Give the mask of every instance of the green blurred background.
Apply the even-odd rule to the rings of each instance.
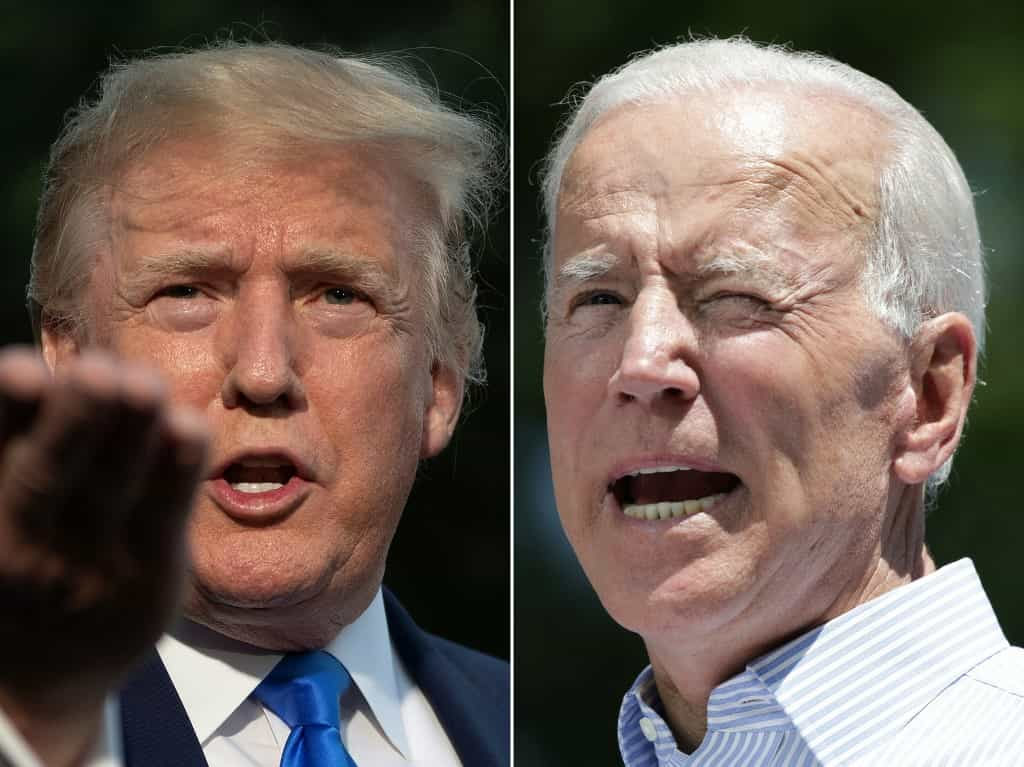
[[[0,124],[2,215],[6,253],[0,265],[0,318],[3,343],[31,342],[23,298],[40,178],[49,145],[59,132],[63,115],[92,85],[111,57],[132,56],[154,47],[195,46],[225,36],[316,45],[331,44],[354,52],[407,51],[420,62],[423,75],[435,78],[449,103],[490,115],[504,133],[508,133],[509,15],[505,0],[444,0],[427,4],[386,0],[363,3],[245,2],[241,0],[178,0],[150,3],[119,1],[60,3],[43,0],[1,6],[3,22],[0,32],[7,116]],[[424,628],[503,657],[509,654],[509,454],[508,199],[503,197],[494,223],[479,244],[482,316],[487,327],[486,354],[490,385],[474,395],[471,411],[445,454],[424,466],[392,549],[386,579]]]
[[[976,192],[981,228],[988,253],[991,290],[989,346],[965,442],[958,455],[951,481],[928,521],[928,540],[939,565],[967,555],[973,558],[1011,642],[1024,644],[1024,614],[1017,548],[1024,534],[1024,520],[1016,494],[1020,434],[1024,419],[1024,368],[1018,360],[1021,292],[1024,287],[1020,178],[1024,177],[1024,63],[1021,52],[1022,11],[999,11],[993,4],[951,5],[922,2],[753,2],[746,0],[628,3],[605,0],[526,0],[516,3],[514,223],[515,281],[515,566],[516,762],[534,767],[619,765],[614,726],[621,697],[646,662],[640,641],[614,624],[603,612],[565,542],[552,503],[546,456],[541,381],[542,332],[536,309],[540,299],[540,210],[537,198],[538,163],[566,109],[558,103],[574,83],[590,81],[625,62],[631,54],[693,34],[723,36],[743,33],[757,41],[783,43],[831,55],[888,83],[925,114],[955,150]]]

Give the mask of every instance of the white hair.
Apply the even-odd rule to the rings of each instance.
[[[567,162],[585,135],[603,115],[622,105],[666,102],[687,94],[714,94],[732,88],[769,84],[793,91],[823,90],[848,97],[880,116],[888,126],[888,153],[878,176],[879,213],[869,245],[862,282],[867,304],[883,322],[910,340],[923,320],[949,311],[963,312],[972,324],[980,353],[984,346],[986,297],[983,254],[970,187],[951,149],[924,117],[887,85],[840,62],[818,54],[792,51],[780,46],[756,44],[742,37],[688,41],[636,56],[624,66],[598,79],[581,98],[574,99],[572,112],[558,135],[543,169],[542,188],[547,224],[545,271],[549,282],[559,190]],[[929,488],[935,489],[949,476],[950,460],[930,477]]]
[[[78,334],[87,325],[81,300],[90,278],[96,246],[110,230],[105,198],[127,168],[168,140],[209,136],[231,139],[225,161],[294,156],[300,150],[330,151],[355,142],[370,145],[397,157],[427,192],[431,225],[415,235],[423,268],[421,288],[427,309],[426,333],[432,360],[471,381],[482,382],[482,329],[476,313],[476,290],[469,245],[474,227],[481,226],[499,178],[502,161],[497,151],[498,137],[487,121],[449,108],[413,72],[394,57],[360,58],[278,44],[255,44],[224,41],[199,50],[151,56],[114,65],[100,80],[97,99],[83,102],[71,114],[51,151],[38,213],[28,294],[35,327],[45,324]]]

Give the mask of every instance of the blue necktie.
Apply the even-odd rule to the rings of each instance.
[[[351,677],[342,664],[327,652],[317,651],[285,656],[252,694],[292,729],[285,746],[280,767],[357,767],[342,743],[339,730],[340,718],[340,697],[351,683]]]

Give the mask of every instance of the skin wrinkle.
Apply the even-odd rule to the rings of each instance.
[[[626,252],[634,243],[623,238],[617,238],[614,233],[601,237],[603,230],[615,230],[614,219],[630,212],[629,210],[620,210],[613,204],[610,211],[604,208],[604,202],[615,195],[598,195],[598,202],[592,199],[586,205],[570,200],[566,205],[566,211],[586,222],[586,226],[597,230],[593,239],[616,242],[615,252]],[[709,245],[706,241],[699,246],[683,241],[676,241],[669,232],[663,232],[657,239],[659,249],[687,253],[687,263],[696,262],[698,274],[716,268],[717,251],[729,251],[728,245],[723,243],[728,237],[716,234]],[[729,201],[738,209],[748,208],[757,217],[763,216],[765,201],[762,197],[745,195],[735,202]],[[769,241],[764,243],[764,248],[743,243],[739,236],[740,247],[756,253],[760,250],[785,252],[785,247]],[[689,184],[684,188],[707,190],[706,198],[710,202],[718,200],[720,196],[716,191],[717,185]],[[555,273],[553,292],[557,293],[572,262],[567,263]],[[654,210],[654,218],[658,227],[667,226],[666,221],[671,217]],[[798,284],[806,275],[789,275],[781,270],[776,270],[776,274],[788,276],[791,284]],[[744,183],[738,180],[731,183],[742,187]],[[744,221],[738,220],[737,226],[742,226]],[[642,206],[638,212],[649,210]],[[793,253],[795,257],[803,259],[799,254]],[[667,193],[664,197],[671,197],[673,193]],[[771,262],[763,257],[762,262]]]
[[[672,726],[683,748],[699,745],[707,722],[702,713],[711,690],[750,659],[790,637],[927,571],[919,481],[901,467],[906,435],[920,427],[911,403],[921,396],[907,364],[907,344],[868,309],[860,279],[876,206],[878,160],[886,145],[879,123],[849,105],[824,103],[816,121],[788,117],[804,113],[778,93],[747,92],[740,96],[701,96],[680,103],[634,106],[609,113],[588,132],[566,166],[555,226],[544,385],[557,505],[567,535],[598,595],[611,616],[644,639]],[[608,492],[609,473],[624,461],[660,455],[695,457],[736,475],[741,483],[725,504],[677,522],[629,522]],[[769,103],[778,125],[741,117]],[[776,143],[762,147],[744,126],[755,125]],[[958,394],[938,408],[967,407]]]
[[[247,178],[245,186],[227,190],[219,181],[225,174],[225,159],[239,151],[219,137],[210,139],[216,149],[211,160],[195,168],[178,157],[187,154],[190,143],[184,140],[174,140],[161,143],[159,150],[164,160],[158,170],[140,163],[130,168],[131,175],[110,186],[112,241],[115,222],[122,232],[169,233],[182,228],[198,234],[200,241],[216,234],[216,230],[204,225],[204,221],[228,215],[275,188],[278,170],[263,166],[256,159],[228,162],[227,167]],[[412,239],[422,217],[432,215],[434,204],[424,184],[409,178],[408,183],[424,194],[402,200],[407,212],[394,228],[397,235],[407,240]],[[330,190],[356,207],[370,208],[377,204],[371,188],[358,179],[339,174],[322,181],[324,191]],[[410,285],[404,285],[401,293],[395,275],[390,275],[394,296],[383,290],[378,295],[387,303],[381,307],[383,313],[402,321],[408,315]],[[276,163],[275,167],[291,170],[320,161],[313,147],[291,153],[288,161]],[[197,222],[190,204],[196,198],[207,202],[204,220]],[[310,270],[326,271],[323,263],[318,257],[306,257]],[[339,254],[357,266],[362,254]],[[408,333],[408,322],[398,321],[395,328]],[[361,263],[363,269],[374,268],[372,260]],[[352,149],[357,152],[363,144],[353,141]],[[163,194],[152,194],[153,189],[167,191]],[[383,282],[381,275],[373,277],[377,283]],[[378,154],[382,151],[379,147],[371,146]]]
[[[815,211],[820,223],[828,222],[841,229],[860,225],[877,219],[877,205],[873,202],[867,203],[854,194],[843,181],[841,174],[837,173],[828,165],[813,157],[794,150],[789,156],[776,158],[764,158],[760,161],[768,167],[754,173],[756,180],[778,190],[781,194],[792,196],[795,202],[809,210]]]
[[[772,296],[772,302],[781,308],[792,309],[804,294],[828,289],[828,265],[812,264],[795,274],[779,268],[777,262],[781,254],[791,258],[803,258],[797,254],[767,241],[754,245],[744,242],[742,238],[709,238],[695,248],[692,253],[693,275],[681,274],[681,279],[688,280],[695,286],[735,277],[744,277],[780,292]],[[552,277],[548,306],[563,304],[572,293],[582,292],[611,278],[616,268],[621,268],[620,259],[602,243],[568,259]],[[687,292],[681,288],[680,294]]]
[[[351,254],[326,248],[308,250],[282,264],[277,271],[286,278],[291,286],[290,296],[294,301],[317,289],[334,286],[351,288],[371,299],[378,314],[388,319],[396,332],[411,332],[409,286],[400,282],[395,275],[385,272],[367,255]],[[157,291],[172,285],[195,285],[207,292],[233,298],[237,293],[238,280],[245,276],[247,268],[228,252],[220,253],[193,248],[175,252],[163,253],[142,260],[129,268],[122,264],[118,268],[114,288],[123,316],[145,309]]]
[[[717,239],[702,244],[685,263],[694,263],[693,273],[674,273],[667,265],[665,271],[673,283],[672,292],[681,297],[696,295],[695,305],[718,289],[728,290],[730,280],[742,279],[747,286],[756,285],[771,304],[771,311],[778,313],[777,320],[789,315],[799,317],[804,305],[815,301],[818,296],[838,287],[843,283],[831,275],[827,264],[811,264],[795,272],[788,272],[777,265],[778,259],[766,254],[771,251],[741,242],[720,244]],[[555,274],[551,305],[562,310],[552,317],[557,324],[561,322],[572,294],[601,289],[603,284],[616,281],[615,270],[628,269],[613,254],[570,258]],[[782,248],[777,253],[792,256],[797,255]],[[781,321],[777,324],[784,329],[788,328]]]
[[[265,169],[255,169],[254,178],[247,177],[244,193],[237,189],[226,191],[214,183],[219,174],[215,168],[205,169],[214,180],[207,184],[194,183],[193,176],[171,172],[165,178],[166,194],[148,197],[133,193],[134,189],[151,180],[152,171],[142,166],[129,184],[121,183],[114,197],[113,240],[122,247],[132,234],[153,235],[187,232],[193,237],[199,232],[199,241],[216,240],[217,228],[209,224],[249,203],[253,196],[274,188],[273,174]],[[199,282],[209,279],[220,280],[230,294],[230,285],[245,274],[249,265],[245,257],[216,247],[190,246],[185,242],[174,251],[156,253],[129,266],[120,265],[114,291],[131,307],[139,307],[149,300],[153,291],[165,284]],[[397,274],[382,271],[378,262],[367,255],[338,252],[328,245],[309,249],[295,257],[289,257],[277,270],[298,280],[304,272],[333,280],[366,293],[373,299],[379,316],[388,322],[395,333],[410,333],[409,285],[399,280]],[[322,185],[324,191],[331,190],[349,200],[354,197],[360,207],[371,206],[373,200],[366,190],[338,175]],[[198,222],[189,207],[199,191],[208,206],[206,215]],[[173,191],[173,182],[181,175],[186,184],[185,191]],[[116,306],[114,310],[124,317],[132,313],[124,307]]]

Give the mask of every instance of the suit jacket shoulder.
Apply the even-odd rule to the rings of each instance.
[[[429,700],[465,767],[507,767],[510,762],[510,676],[508,663],[428,633],[418,627],[393,595],[385,589],[385,606],[392,640],[407,670]]]

